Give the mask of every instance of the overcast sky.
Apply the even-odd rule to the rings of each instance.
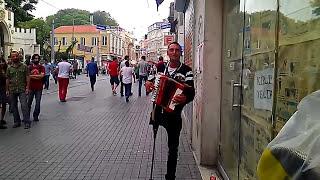
[[[99,10],[109,12],[117,21],[120,25],[122,27],[129,31],[134,31],[136,38],[141,39],[142,36],[147,33],[147,27],[155,22],[161,21],[169,16],[169,8],[170,2],[173,2],[175,0],[166,0],[160,5],[158,13],[156,7],[156,0],[39,0],[35,11],[31,12],[37,17],[45,17],[49,15],[55,14],[59,9],[74,8],[86,10],[93,12]]]

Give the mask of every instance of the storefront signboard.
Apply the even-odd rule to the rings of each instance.
[[[254,108],[259,109],[267,110],[271,111],[272,110],[273,98],[273,81],[274,68],[268,68],[263,70],[255,72],[254,87]]]

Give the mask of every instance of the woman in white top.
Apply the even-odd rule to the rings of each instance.
[[[129,66],[129,61],[125,61],[125,66],[121,68],[120,72],[122,76],[122,81],[125,87],[125,92],[126,102],[129,102],[129,97],[131,93],[132,83],[132,76],[134,80],[135,83],[134,69],[133,68]]]

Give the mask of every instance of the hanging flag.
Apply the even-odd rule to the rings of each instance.
[[[157,12],[158,10],[159,5],[165,0],[156,0],[157,8]]]

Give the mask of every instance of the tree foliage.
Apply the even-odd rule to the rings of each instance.
[[[85,10],[75,9],[71,8],[73,9],[69,9],[59,10],[56,14],[46,17],[46,22],[51,25],[53,18],[55,22],[55,27],[73,25],[73,20],[75,25],[83,25],[90,24],[90,12]],[[94,24],[107,25],[114,26],[118,25],[117,21],[113,18],[111,17],[110,13],[103,11],[97,11],[93,13]]]
[[[33,12],[31,11],[35,10],[35,6],[38,2],[38,0],[4,0],[4,1],[6,4],[6,8],[11,9],[15,15],[14,18],[14,23],[16,24],[20,22],[23,22],[32,20],[35,17],[29,12]]]
[[[118,25],[117,21],[113,18],[111,17],[110,13],[103,11],[95,11],[93,14],[93,18],[94,24],[105,25],[114,26],[118,26]]]
[[[319,15],[320,15],[320,0],[311,0],[311,6],[315,8],[313,11],[314,14]]]
[[[46,23],[44,19],[40,18],[37,19],[33,19],[29,21],[24,22],[20,22],[16,25],[19,27],[28,29],[33,28],[37,29],[36,30],[36,38],[37,44],[41,44],[40,45],[42,49],[44,44],[47,41],[49,41],[50,35],[50,30],[51,30],[50,26]],[[43,52],[43,49],[40,51]]]
[[[75,25],[82,25],[89,24],[90,16],[90,12],[85,10],[75,9],[71,8],[73,9],[67,9],[59,10],[56,14],[49,16],[46,18],[46,22],[49,24],[51,24],[54,18],[55,26],[56,27],[72,25],[73,25],[73,19]]]

